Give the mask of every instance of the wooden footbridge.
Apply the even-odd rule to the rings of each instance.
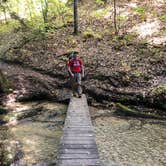
[[[63,131],[63,135],[61,139],[58,158],[58,166],[104,166],[100,163],[99,156],[99,155],[96,143],[90,116],[86,96],[84,95],[83,94],[82,98],[78,98],[72,97],[70,101],[69,106],[67,111],[67,115]]]

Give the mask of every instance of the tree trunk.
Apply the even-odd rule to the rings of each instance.
[[[118,35],[117,20],[117,15],[116,4],[116,0],[114,0],[114,23],[115,35]]]
[[[76,34],[78,34],[78,10],[77,12],[78,4],[78,0],[74,0],[74,34],[78,35]]]
[[[48,9],[48,4],[47,0],[44,0],[44,3],[43,0],[41,0],[41,4],[42,10],[43,19],[44,23],[47,23],[48,19],[47,21]]]
[[[7,25],[8,23],[7,16],[6,9],[5,7],[3,11],[4,12],[5,22]]]
[[[19,21],[19,22],[23,27],[28,28],[28,26],[25,22],[23,18],[19,17],[15,12],[10,12],[10,15],[12,19]]]

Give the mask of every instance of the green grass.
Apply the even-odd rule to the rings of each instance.
[[[96,32],[90,28],[87,28],[87,30],[83,32],[83,38],[88,38],[101,39],[102,37],[102,35],[98,32]]]
[[[126,106],[121,104],[122,103],[117,103],[116,105],[117,111],[123,114],[123,115],[130,116],[145,118],[149,118],[160,119],[166,119],[166,117],[161,116],[154,113],[151,113],[147,112],[149,113],[144,112],[140,112],[139,110],[132,109]]]
[[[162,20],[166,20],[166,14],[162,14],[158,17]]]
[[[135,12],[139,14],[144,14],[145,13],[145,9],[142,7],[138,7],[134,9],[134,13]]]
[[[8,24],[1,24],[0,26],[0,30],[1,34],[3,32],[8,32],[14,29],[19,27],[20,26],[18,22],[14,21],[9,21]]]
[[[95,0],[95,1],[97,4],[98,5],[104,5],[104,0]]]
[[[1,106],[0,107],[0,114],[4,114],[8,112],[7,111],[5,107]]]
[[[107,8],[104,8],[96,10],[91,13],[91,16],[97,19],[100,19],[105,17],[111,10],[108,6]]]

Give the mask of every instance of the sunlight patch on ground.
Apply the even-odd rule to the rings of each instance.
[[[126,5],[133,8],[136,8],[137,6],[137,4],[136,3],[132,3],[132,2]]]
[[[91,16],[97,18],[102,18],[109,19],[112,14],[112,12],[109,12],[113,10],[109,7],[108,8],[102,8],[95,11],[92,11]]]
[[[66,3],[67,3],[67,0],[60,0],[61,2]]]
[[[166,36],[162,36],[160,37],[154,37],[148,40],[148,43],[158,45],[162,45],[160,44],[166,45]]]
[[[112,15],[112,12],[107,13],[104,17],[104,19],[110,19]]]
[[[156,20],[152,22],[149,21],[141,23],[135,26],[129,31],[138,33],[139,37],[140,38],[144,38],[152,36],[153,34],[159,32],[160,26],[159,22],[160,21]]]
[[[165,4],[165,0],[154,0],[153,4],[155,5],[153,6],[161,6]]]

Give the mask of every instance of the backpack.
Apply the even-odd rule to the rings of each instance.
[[[80,61],[77,59],[72,59],[71,67],[74,67],[74,64],[77,64],[75,65],[80,67],[81,65]]]

